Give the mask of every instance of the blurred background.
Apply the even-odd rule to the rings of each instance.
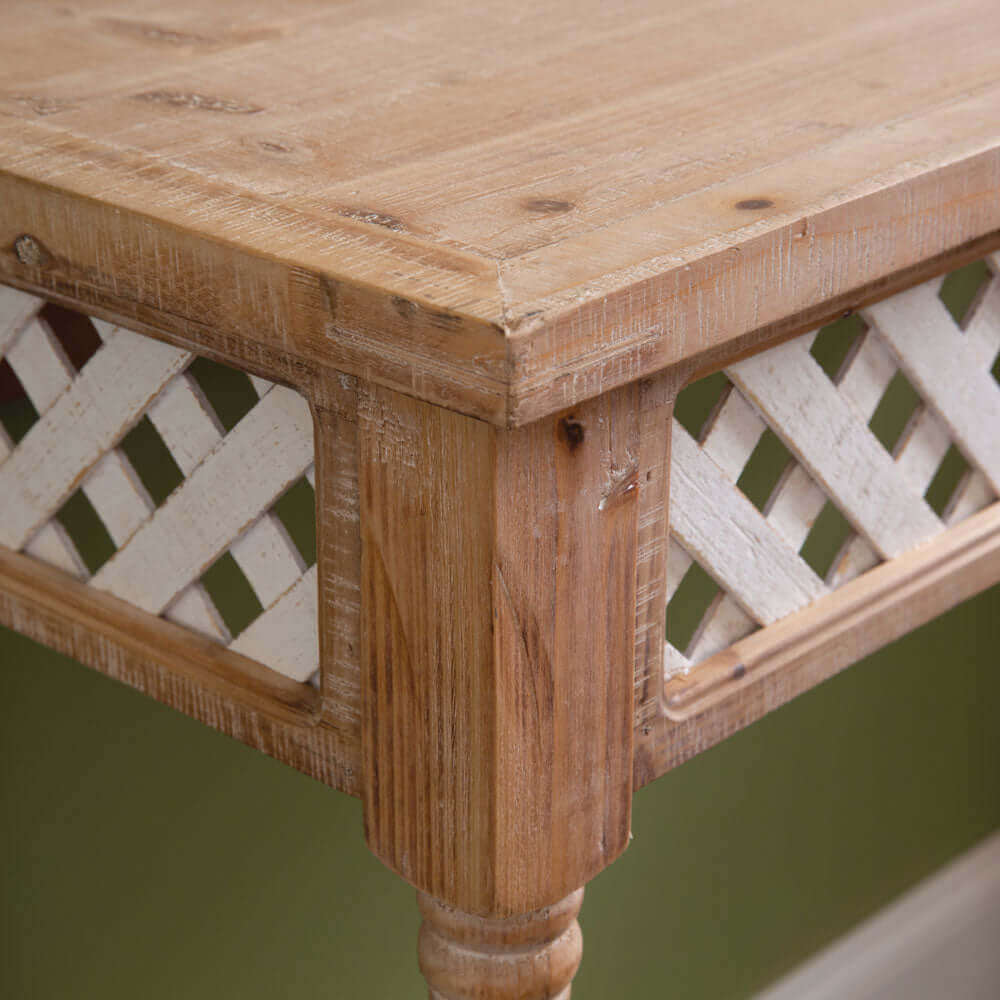
[[[412,890],[374,861],[363,844],[359,803],[5,629],[0,644],[0,996],[28,1000],[225,1000],[424,997],[415,959],[416,911]],[[634,799],[633,845],[589,887],[581,918],[586,944],[573,1000],[742,999],[1000,825],[1000,663],[1000,589],[994,588],[826,683],[642,790]]]
[[[0,631],[0,997],[21,1000],[163,1000],[415,998],[425,995],[414,957],[418,921],[413,891],[371,857],[363,844],[359,803],[8,630]],[[644,789],[634,798],[633,843],[623,857],[589,886],[581,919],[586,943],[573,1000],[605,1000],[610,997],[733,1000],[750,995],[1000,826],[1000,588],[994,588],[820,686]],[[234,633],[253,610],[231,565],[221,559],[207,578]],[[311,489],[299,483],[281,513],[307,563],[315,560]],[[60,514],[90,565],[107,559],[107,539],[80,500]],[[166,494],[174,486],[141,425],[129,444],[148,488]],[[244,383],[206,364],[196,374],[219,412],[248,391]],[[696,621],[684,613],[712,596],[694,576],[681,602],[671,603],[671,626],[680,642]],[[945,291],[957,316],[967,309],[986,273],[973,267],[952,278]],[[32,422],[16,385],[0,397],[9,433]],[[834,557],[838,524],[814,539],[817,566]],[[904,385],[880,419],[903,428],[908,397]],[[824,338],[835,363],[838,345],[860,334],[855,322]],[[711,400],[696,389],[684,402],[692,421]]]

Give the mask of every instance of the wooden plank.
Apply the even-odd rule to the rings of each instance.
[[[1000,503],[995,503],[922,546],[872,570],[797,613],[751,635],[701,664],[686,677],[674,677],[665,690],[664,713],[644,730],[636,748],[636,788],[722,740],[811,687],[1000,580]]]
[[[189,361],[188,353],[120,330],[93,358],[42,419],[33,426],[10,457],[0,467],[0,496],[7,498],[8,506],[0,523],[0,544],[19,550],[36,529],[54,513],[98,459],[119,439],[163,386]]]
[[[824,593],[826,588],[795,551],[787,546],[759,512],[699,447],[676,420],[673,429],[673,456],[670,517],[672,531],[684,548],[760,623],[773,622],[804,606]]]
[[[932,289],[920,286],[866,309],[866,314],[895,352],[899,364],[920,394],[945,422],[954,441],[966,456],[986,477],[996,493],[1000,489],[1000,387],[982,363],[979,352],[969,344],[968,338],[951,323],[944,306]]]
[[[252,409],[129,541],[95,575],[91,583],[150,612],[159,613],[195,578],[297,478],[314,459],[312,422],[307,403],[297,392],[277,387]],[[185,545],[176,544],[179,538],[185,538]]]
[[[802,344],[792,341],[728,368],[727,375],[767,418],[776,433],[836,504],[844,515],[884,557],[893,557],[936,535],[942,525],[923,500],[911,492],[891,457],[839,393]]]
[[[335,12],[297,3],[269,16],[266,36],[236,39],[232,25],[250,21],[248,0],[220,0],[207,24],[189,10],[170,11],[152,33],[121,31],[85,8],[55,15],[56,0],[17,3],[16,38],[0,71],[0,200],[5,206],[0,242],[13,249],[0,263],[7,280],[79,297],[199,343],[219,331],[231,356],[281,348],[288,371],[334,367],[501,424],[519,424],[728,345],[748,346],[761,328],[836,301],[846,308],[860,289],[1000,230],[995,181],[1000,164],[1000,92],[993,59],[1000,14],[991,0],[960,0],[946,8],[926,0],[846,0],[834,11],[779,0],[764,13],[750,0],[663,4],[632,0],[616,14],[594,0],[576,4],[490,3],[470,18],[455,18],[432,2]],[[184,48],[184,85],[176,81],[176,46],[166,38],[213,38]]]

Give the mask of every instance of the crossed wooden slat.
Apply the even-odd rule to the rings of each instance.
[[[300,681],[310,678],[318,668],[316,569],[307,567],[271,508],[288,487],[304,475],[312,482],[314,454],[311,414],[304,399],[292,390],[252,377],[259,401],[227,435],[187,369],[193,357],[190,353],[100,321],[94,321],[103,344],[78,373],[39,316],[43,301],[10,288],[0,288],[0,352],[17,376],[40,418],[16,446],[0,433],[0,544],[33,555],[141,608],[201,632]],[[157,509],[118,443],[145,413],[186,478]],[[233,555],[265,610],[234,640],[200,581],[200,576],[227,550]],[[91,577],[55,515],[76,489],[81,488],[108,530],[117,552]]]
[[[868,329],[834,382],[810,354],[815,332],[749,358],[725,370],[731,385],[696,441],[674,420],[667,588],[669,601],[693,562],[697,561],[721,588],[685,651],[666,644],[665,673],[682,672],[762,625],[772,623],[881,562],[916,547],[993,501],[1000,491],[1000,388],[990,371],[1000,351],[1000,281],[994,277],[963,331],[957,326],[938,296],[942,279],[936,279],[863,310]],[[767,426],[778,435],[794,458],[761,513],[735,486]],[[896,371],[902,371],[923,401],[890,456],[868,426]],[[825,580],[820,580],[798,554],[826,502],[832,501],[854,530]],[[923,498],[952,443],[972,467],[956,489],[942,517],[938,517]],[[994,274],[1000,274],[1000,254],[988,261]]]

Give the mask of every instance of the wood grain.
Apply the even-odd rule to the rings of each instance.
[[[249,0],[175,4],[167,11],[138,0],[76,5],[13,0],[0,74],[0,272],[9,282],[65,294],[198,342],[213,327],[236,353],[282,353],[285,364],[333,367],[494,423],[520,425],[687,359],[702,360],[772,324],[846,296],[961,245],[1000,232],[1000,91],[994,66],[1000,11],[991,0],[794,2],[630,0],[612,10],[594,0],[573,5],[487,2],[460,19],[427,0],[402,10],[386,2],[347,8],[293,0],[278,9]]]
[[[362,530],[362,620],[364,793],[367,840],[377,856],[423,892],[467,912],[504,917],[552,904],[585,883],[625,848],[629,833],[638,473],[638,388],[628,388],[525,428],[506,431],[376,387],[361,390],[359,409]]]

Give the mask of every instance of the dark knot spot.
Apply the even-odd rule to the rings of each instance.
[[[736,680],[743,678],[746,673],[746,667],[743,663],[739,663],[732,669],[732,678]]]
[[[574,204],[568,201],[558,199],[546,198],[534,198],[522,201],[522,207],[528,211],[541,214],[558,214],[570,211],[575,208]]]
[[[339,215],[361,222],[380,226],[398,232],[405,231],[406,227],[401,220],[387,213],[361,207],[341,209]]]
[[[26,266],[38,268],[48,265],[52,259],[52,255],[42,243],[29,234],[23,234],[15,238],[13,246],[15,254],[20,262]]]
[[[761,198],[752,198],[739,201],[735,206],[738,210],[760,210],[773,207],[774,203],[772,200]]]
[[[560,419],[558,426],[558,434],[560,439],[568,448],[573,453],[583,442],[585,437],[585,430],[583,425],[571,416]]]

